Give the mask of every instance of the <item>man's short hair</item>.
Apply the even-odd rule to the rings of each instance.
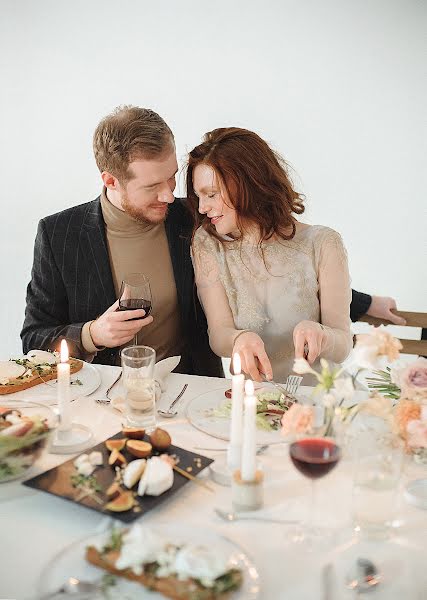
[[[140,159],[152,159],[174,149],[174,139],[172,131],[163,119],[154,110],[126,105],[117,107],[113,112],[102,119],[95,131],[93,139],[93,148],[96,162],[100,172],[107,171],[119,179],[119,181],[125,182],[131,178],[128,168],[130,162]]]

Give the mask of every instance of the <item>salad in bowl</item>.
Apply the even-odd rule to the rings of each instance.
[[[26,404],[22,408],[17,405],[9,406],[0,406],[0,482],[9,481],[23,476],[34,463],[41,453],[57,425],[58,417],[50,407],[40,404],[31,402]]]

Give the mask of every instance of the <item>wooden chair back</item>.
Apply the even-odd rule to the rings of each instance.
[[[399,338],[404,348],[400,351],[405,354],[411,354],[423,356],[427,356],[427,340],[414,340],[403,338]],[[407,321],[405,326],[412,327],[427,328],[427,313],[402,311],[394,310],[393,313],[404,318]],[[375,326],[384,325],[393,325],[390,321],[377,318],[366,315],[360,318],[360,321],[368,323]]]

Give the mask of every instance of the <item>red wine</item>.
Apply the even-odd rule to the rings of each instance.
[[[134,299],[129,299],[119,300],[119,311],[136,310],[141,309],[145,310],[145,317],[149,316],[152,308],[152,304],[150,300],[141,299],[137,299],[133,298]],[[136,320],[134,319],[128,319],[131,320]]]
[[[309,438],[294,442],[290,446],[290,456],[295,467],[304,475],[311,478],[319,478],[325,475],[335,467],[340,458],[340,449],[335,443],[329,440],[320,438]]]

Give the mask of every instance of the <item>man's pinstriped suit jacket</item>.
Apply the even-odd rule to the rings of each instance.
[[[102,314],[116,299],[110,266],[103,218],[99,197],[94,201],[70,208],[40,220],[35,244],[32,277],[27,289],[27,301],[24,324],[21,334],[24,354],[31,349],[57,349],[60,339],[66,338],[73,356],[84,359],[88,357],[81,343],[81,330],[84,324]],[[179,304],[183,330],[187,334],[188,344],[185,363],[189,365],[188,372],[201,375],[224,376],[220,360],[209,348],[206,320],[195,293],[194,277],[190,254],[191,221],[182,199],[176,199],[170,206],[165,225],[175,279]],[[107,348],[96,355],[94,362],[105,364],[116,364],[119,348]]]

